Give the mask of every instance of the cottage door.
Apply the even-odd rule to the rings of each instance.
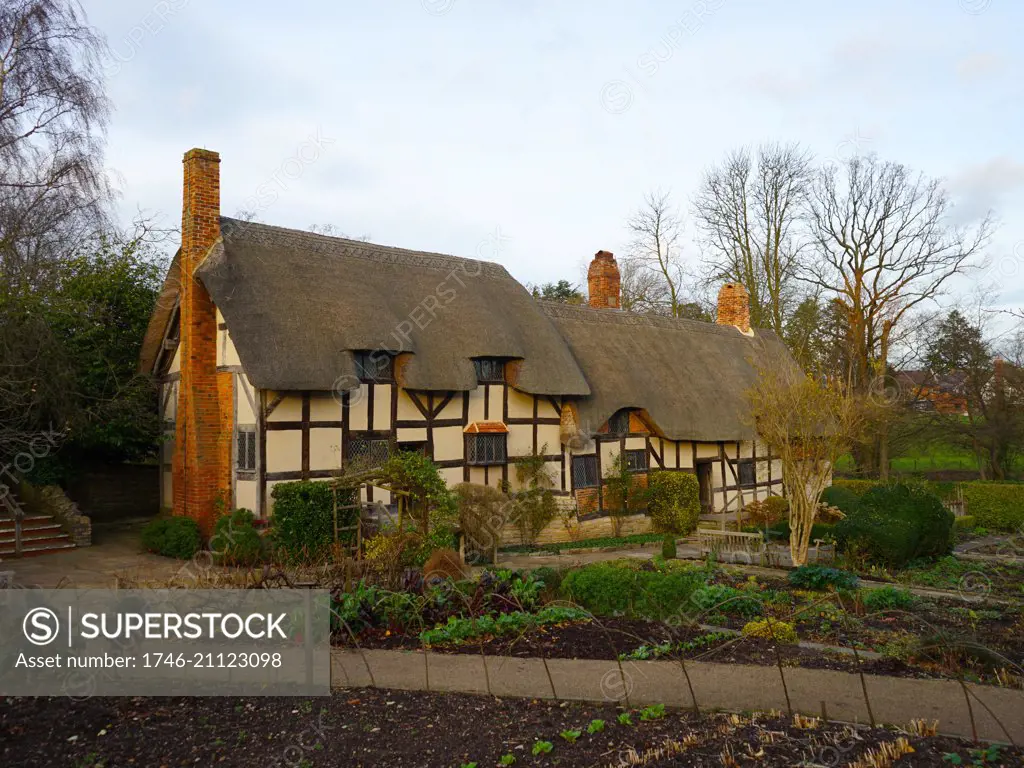
[[[713,465],[709,462],[702,462],[697,464],[696,469],[699,486],[699,494],[702,510],[702,514],[710,514],[713,512],[712,489],[712,471]]]

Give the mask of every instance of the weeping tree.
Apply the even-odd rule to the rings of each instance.
[[[795,366],[775,363],[759,368],[757,382],[747,393],[751,421],[761,439],[770,446],[772,454],[781,461],[784,485],[789,502],[790,551],[794,567],[805,564],[820,494],[830,484],[832,469],[836,461],[860,435],[865,421],[865,412],[860,399],[850,394],[847,385],[838,381],[818,380],[805,374]]]

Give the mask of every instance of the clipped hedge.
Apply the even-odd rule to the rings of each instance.
[[[624,564],[611,562],[593,564],[569,571],[560,584],[562,595],[598,616],[630,615],[658,620],[677,615],[689,606],[692,594],[706,583],[704,574],[696,570],[682,570],[654,571],[640,570],[634,563]]]
[[[701,509],[699,494],[699,485],[696,475],[688,472],[653,471],[648,474],[648,512],[656,531],[686,535],[693,532],[697,526]]]
[[[967,512],[972,518],[975,526],[1004,531],[1018,530],[1024,526],[1024,484],[977,482],[962,483],[964,497],[967,507]]]
[[[148,523],[141,533],[142,544],[146,550],[165,556],[186,560],[195,556],[202,546],[202,538],[200,528],[194,519],[182,516],[160,517]]]
[[[320,481],[295,481],[274,484],[271,494],[274,501],[270,534],[278,558],[288,561],[305,561],[322,559],[329,552],[334,540],[334,498],[330,484]],[[353,526],[358,519],[359,509],[338,509],[338,527]],[[355,502],[350,494],[338,491],[338,508],[351,505]],[[341,542],[351,544],[355,531],[344,531],[338,536]]]
[[[953,543],[953,514],[944,508],[939,498],[921,486],[896,484],[889,486],[878,486],[863,495],[855,511],[835,525],[834,532],[841,549],[866,555],[871,561],[900,568],[917,559],[939,557],[950,553]]]
[[[824,489],[820,497],[820,502],[837,508],[845,514],[850,514],[855,510],[859,503],[859,499],[862,494],[842,485],[833,485]]]

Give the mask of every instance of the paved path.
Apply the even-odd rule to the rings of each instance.
[[[25,558],[13,558],[0,562],[0,572],[13,571],[12,583],[21,587],[54,588],[59,587],[116,587],[119,576],[130,582],[165,581],[178,573],[186,564],[181,561],[144,552],[140,544],[141,531],[148,520],[136,520],[120,523],[95,525],[93,529],[93,545],[64,552]]]

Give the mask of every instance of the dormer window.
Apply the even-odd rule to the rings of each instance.
[[[609,421],[609,433],[616,435],[630,434],[630,410],[626,409],[622,409],[613,414]]]
[[[358,378],[363,382],[376,383],[388,383],[394,381],[394,356],[382,350],[358,351],[354,353],[355,364]]]
[[[505,360],[501,358],[475,358],[473,361],[476,373],[478,383],[503,383],[505,380],[504,368],[505,370]]]

